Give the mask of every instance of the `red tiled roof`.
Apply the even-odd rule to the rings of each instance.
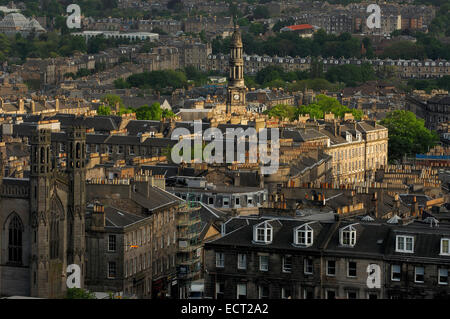
[[[294,25],[285,27],[288,28],[292,30],[292,31],[301,30],[309,29],[313,29],[313,26],[309,24],[302,24],[298,25]]]

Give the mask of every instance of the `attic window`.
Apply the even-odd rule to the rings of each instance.
[[[412,236],[403,236],[400,235],[396,236],[396,252],[413,253],[414,251],[414,237]]]
[[[294,244],[299,245],[307,247],[311,246],[313,243],[313,230],[309,224],[304,224],[304,225],[297,227],[294,232]]]
[[[350,225],[345,227],[340,230],[340,244],[343,246],[348,246],[353,247],[356,243],[356,229],[352,226],[354,225]]]
[[[254,241],[258,243],[263,243],[268,244],[272,242],[273,234],[273,229],[271,225],[267,222],[263,222],[255,226],[254,231]]]
[[[450,254],[450,239],[448,238],[442,238],[441,241],[441,246],[440,253],[441,255],[445,255],[449,256]]]

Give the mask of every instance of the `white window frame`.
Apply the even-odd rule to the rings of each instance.
[[[239,295],[241,294],[239,294],[240,290],[239,288],[241,287],[245,287],[245,297],[247,297],[247,284],[243,283],[238,283],[236,287],[237,291],[236,290],[237,294],[237,299],[239,299]]]
[[[304,261],[304,274],[311,275],[312,275],[314,270],[313,271],[314,263],[313,265],[313,260],[309,258],[305,258]],[[311,272],[307,271],[307,265],[310,261],[311,262],[312,270]]]
[[[243,270],[247,269],[247,255],[245,254],[238,254],[238,257],[237,268]]]
[[[350,224],[352,225],[349,225],[340,229],[340,242],[341,246],[352,247],[354,247],[356,243],[356,229],[354,228],[354,224]],[[348,233],[348,243],[344,242],[344,236],[347,236]]]
[[[418,274],[423,276],[424,277],[425,275],[425,267],[421,266],[415,266],[414,271],[414,282],[417,283],[424,283],[425,279],[426,278],[422,278],[424,279],[422,281],[418,280],[417,281],[417,276]],[[422,269],[422,273],[421,274],[417,272],[418,268],[420,269],[420,268]]]
[[[268,271],[269,269],[269,256],[267,255],[260,255],[259,258],[259,270],[262,271]],[[264,258],[267,259],[266,266],[265,268],[263,267],[264,263],[263,265],[262,261]]]
[[[336,261],[334,260],[327,260],[326,267],[326,272],[327,276],[334,277],[336,276]],[[329,263],[330,261],[334,262],[334,274],[330,274],[329,271]]]
[[[260,285],[258,287],[258,299],[263,299],[263,297],[269,298],[270,294],[270,290],[269,286],[266,286],[268,294],[266,295],[268,296],[264,296],[262,295],[264,286]]]
[[[440,244],[440,255],[449,256],[450,256],[450,238],[442,238]],[[448,241],[447,242],[448,251],[446,252],[443,251],[443,243],[444,241]]]
[[[448,285],[448,270],[447,268],[438,268],[438,284],[441,285]],[[447,272],[447,276],[445,276],[447,279],[445,282],[441,281],[441,270],[443,270]]]
[[[254,241],[258,243],[262,243],[269,244],[272,242],[273,238],[273,227],[267,222],[269,221],[265,221],[255,226],[254,231]],[[262,235],[263,239],[260,238],[260,235]]]
[[[347,277],[352,278],[356,278],[357,276],[357,263],[353,261],[349,261],[347,263]],[[356,272],[355,276],[350,275],[350,263],[352,263],[350,262],[355,263],[355,272]]]
[[[224,268],[225,260],[225,256],[223,252],[216,252],[216,267],[219,268]]]
[[[393,264],[389,267],[391,267],[391,281],[401,281],[401,265],[395,264]],[[399,271],[398,273],[400,274],[400,278],[398,279],[394,279],[393,275],[394,273],[394,267],[399,267]]]
[[[314,241],[313,238],[313,230],[309,223],[307,223],[296,228],[294,232],[294,243],[297,245],[301,246],[308,247],[312,246]],[[299,235],[303,234],[303,238],[299,238],[302,237]]]
[[[396,237],[396,252],[409,253],[414,253],[414,236],[398,235]],[[412,246],[411,250],[407,249],[407,240],[410,239],[411,239],[411,246]],[[403,241],[403,248],[399,248],[400,240],[401,238]]]

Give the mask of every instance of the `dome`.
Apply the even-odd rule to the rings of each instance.
[[[0,31],[32,31],[45,32],[45,29],[40,25],[38,21],[33,18],[29,19],[19,13],[10,13],[4,17],[4,19],[0,21]]]
[[[0,27],[11,28],[18,28],[20,29],[24,27],[29,23],[27,18],[21,14],[19,13],[11,13],[7,15],[6,15],[2,21],[0,23]]]
[[[40,25],[38,21],[33,18],[33,19],[30,20],[27,26],[28,29],[30,30],[41,31],[45,31],[45,29]]]

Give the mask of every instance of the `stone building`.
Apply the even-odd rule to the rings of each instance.
[[[410,224],[402,224],[395,218],[387,220],[376,220],[370,217],[348,220],[333,219],[331,213],[331,219],[327,220],[318,216],[309,218],[279,217],[239,217],[230,219],[222,228],[222,237],[205,245],[205,259],[207,272],[205,287],[205,297],[216,299],[373,299],[386,298],[397,299],[404,298],[442,298],[448,294],[448,270],[450,265],[448,245],[449,225],[437,227],[438,220],[417,220]],[[376,284],[367,285],[369,265],[377,279]]]
[[[2,178],[1,190],[0,236],[2,244],[0,252],[0,294],[53,298],[63,297],[67,288],[66,283],[66,267],[71,264],[77,264],[81,269],[81,282],[84,287],[85,265],[84,212],[85,208],[85,131],[77,126],[67,130],[65,142],[67,153],[65,169],[58,167],[56,160],[60,153],[51,148],[51,135],[49,130],[40,130],[32,135],[30,141],[31,153],[30,166],[31,170],[29,178],[18,179],[14,178]]]

